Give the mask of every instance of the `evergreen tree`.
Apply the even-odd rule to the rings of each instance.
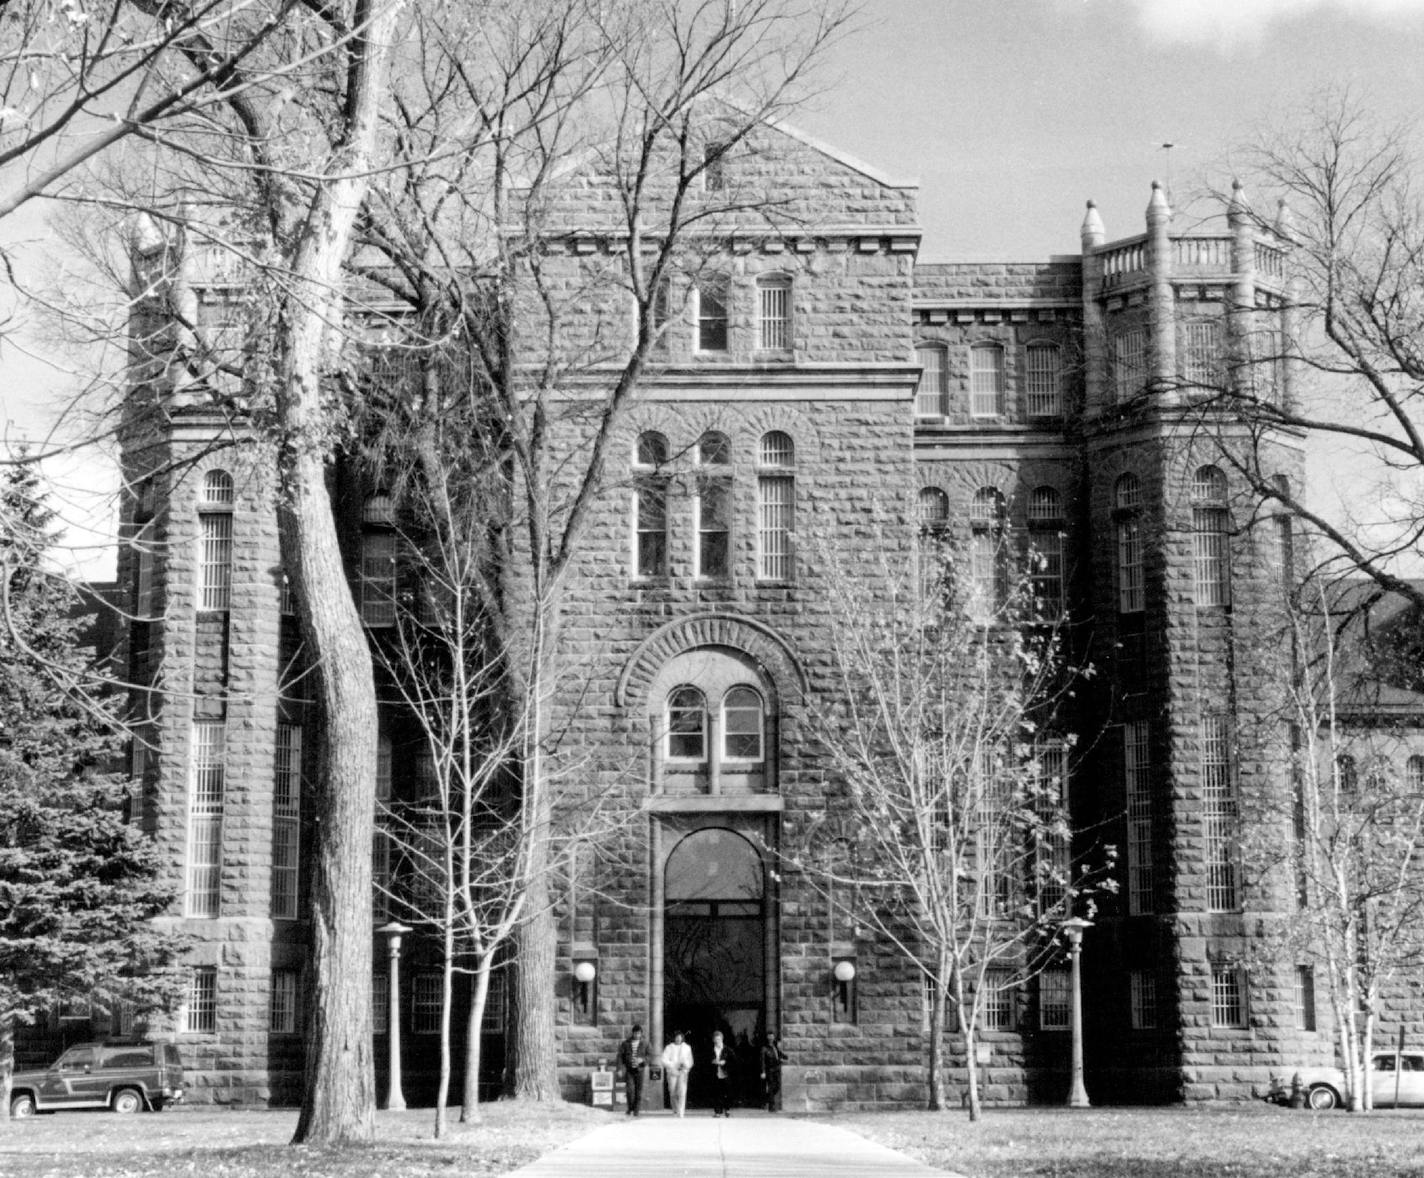
[[[151,919],[166,909],[171,899],[155,847],[127,815],[127,781],[111,770],[122,749],[121,696],[103,690],[103,676],[79,642],[78,594],[73,584],[41,567],[56,538],[35,470],[24,462],[8,468],[0,482],[0,1117],[8,1116],[16,1028],[67,1002],[86,1002],[103,1012],[124,1001],[140,1012],[169,1003],[180,980],[175,966],[183,939],[156,929]]]

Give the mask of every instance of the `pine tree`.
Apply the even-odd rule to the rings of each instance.
[[[150,840],[127,817],[127,780],[111,771],[124,745],[118,693],[107,691],[90,652],[80,647],[77,588],[42,567],[55,542],[52,513],[45,507],[37,473],[24,462],[8,468],[0,482],[0,1117],[8,1117],[16,1028],[67,1002],[81,1001],[111,1012],[121,1001],[142,1012],[171,1002],[178,980],[175,964],[183,939],[156,929],[151,919],[169,907],[161,863]]]

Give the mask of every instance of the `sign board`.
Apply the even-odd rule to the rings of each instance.
[[[992,1061],[993,1049],[991,1044],[979,1041],[975,1042],[975,1059],[977,1064],[982,1065],[987,1065]]]
[[[597,1070],[591,1073],[591,1089],[595,1092],[612,1092],[614,1084],[614,1076],[612,1071]]]
[[[592,1105],[597,1106],[612,1106],[613,1102],[613,1096],[611,1091],[603,1091],[600,1090],[592,1092]]]

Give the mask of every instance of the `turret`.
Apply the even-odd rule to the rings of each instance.
[[[1176,377],[1176,345],[1175,300],[1172,284],[1172,247],[1169,235],[1169,229],[1172,213],[1162,186],[1155,179],[1146,212],[1147,238],[1145,245],[1145,263],[1149,278],[1148,302],[1149,342],[1149,384],[1159,390],[1172,384]]]

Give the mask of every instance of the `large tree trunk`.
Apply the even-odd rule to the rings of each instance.
[[[283,522],[295,559],[299,619],[312,657],[317,702],[312,955],[304,1099],[293,1141],[330,1143],[370,1140],[374,1129],[375,1094],[370,1003],[371,951],[371,849],[374,827],[377,716],[372,659],[343,568],[325,466],[336,429],[322,395],[328,354],[343,341],[333,338],[333,325],[342,322],[342,279],[355,217],[365,197],[400,0],[359,0],[354,4],[344,138],[312,200],[292,266],[292,285],[277,328],[278,412]]]
[[[557,924],[550,908],[547,875],[548,855],[546,847],[541,854],[544,870],[533,871],[528,902],[529,918],[521,924],[516,936],[515,1003],[516,1016],[513,1033],[514,1064],[509,1087],[513,1096],[542,1101],[558,1101],[561,1095],[558,1084],[554,1016],[556,981]]]

